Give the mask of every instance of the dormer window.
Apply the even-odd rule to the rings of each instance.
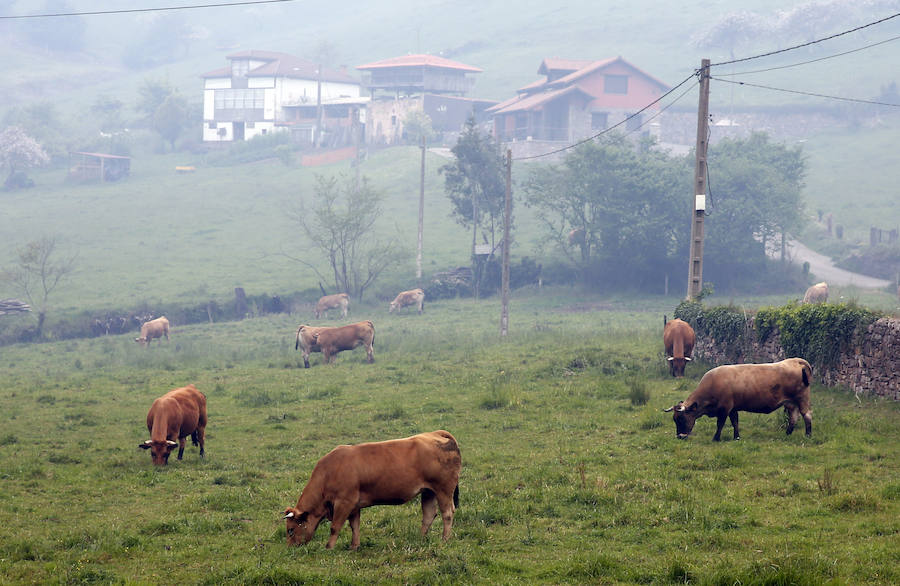
[[[241,59],[239,60],[232,60],[232,77],[244,77],[248,73],[249,69],[249,59]]]

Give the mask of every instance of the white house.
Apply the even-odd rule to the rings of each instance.
[[[360,98],[360,84],[346,73],[322,68],[321,73],[316,64],[285,53],[255,50],[249,50],[227,55],[230,65],[204,74],[203,129],[203,140],[212,142],[242,140],[249,140],[255,136],[285,130],[291,127],[293,114],[298,106],[314,106]]]

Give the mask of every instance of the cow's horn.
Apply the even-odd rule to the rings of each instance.
[[[669,412],[673,411],[675,407],[673,406],[663,410],[663,412]]]
[[[685,406],[682,404],[677,406],[677,410],[680,412],[682,412],[686,410]]]
[[[292,512],[288,512],[288,513],[284,515],[283,519],[293,518],[294,517],[294,513]]]
[[[692,361],[692,358],[688,357],[683,358],[687,361]]]
[[[667,357],[667,361],[673,361],[674,359],[674,357]]]
[[[152,442],[151,440],[147,440],[143,443],[146,445],[147,444],[151,444]]]
[[[171,446],[175,446],[179,443],[171,440],[167,440],[167,444]]]

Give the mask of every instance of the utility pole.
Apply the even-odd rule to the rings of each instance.
[[[314,143],[314,147],[317,148],[321,145],[322,121],[322,66],[320,62],[316,70],[317,80],[317,100],[316,121],[316,125]]]
[[[500,328],[500,335],[506,338],[508,331],[510,282],[510,261],[509,257],[510,251],[511,200],[511,166],[512,162],[511,153],[511,149],[507,149],[506,158],[506,184],[505,197],[504,230],[502,257],[501,313]]]
[[[698,73],[700,80],[700,94],[698,112],[696,147],[695,180],[694,196],[691,208],[692,221],[689,247],[689,271],[687,291],[687,300],[694,300],[700,295],[702,288],[703,243],[704,233],[704,219],[706,206],[708,129],[709,107],[709,75],[710,59],[703,59]]]
[[[418,283],[421,284],[422,274],[423,246],[424,208],[425,180],[426,139],[424,131],[421,138],[421,154],[420,185],[418,219],[417,253],[416,262],[416,278]]]

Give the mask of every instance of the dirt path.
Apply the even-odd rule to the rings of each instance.
[[[801,243],[791,239],[787,244],[787,256],[793,264],[801,264],[808,261],[810,265],[810,272],[817,281],[826,281],[829,285],[840,286],[854,286],[862,288],[878,289],[885,288],[893,283],[888,280],[875,278],[835,267],[831,259],[810,249]],[[780,255],[780,251],[770,251],[771,256],[776,258]]]

